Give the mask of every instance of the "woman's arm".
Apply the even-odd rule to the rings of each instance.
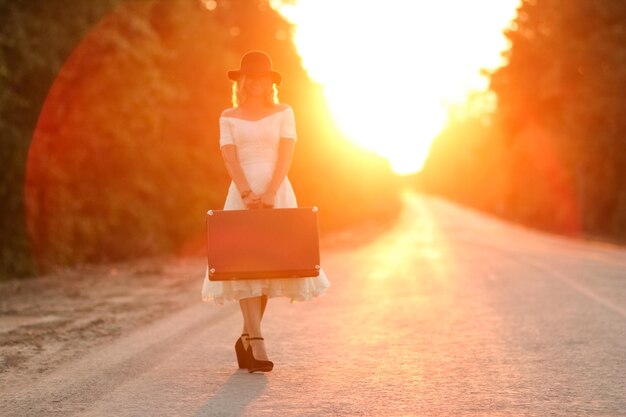
[[[221,146],[221,152],[228,173],[235,184],[240,194],[245,193],[249,194],[243,198],[244,203],[249,207],[258,204],[259,200],[259,196],[254,193],[251,189],[247,179],[239,161],[236,146],[233,144],[228,144]]]
[[[266,190],[261,196],[261,200],[264,205],[274,205],[275,196],[277,191],[287,175],[291,164],[295,146],[295,140],[287,138],[281,138],[279,144],[278,157],[272,177]]]

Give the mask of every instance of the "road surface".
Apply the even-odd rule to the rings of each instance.
[[[264,325],[267,349],[276,366],[270,374],[252,374],[236,369],[233,345],[241,328],[237,305],[219,307],[200,302],[100,348],[29,385],[2,387],[0,398],[2,416],[417,416],[438,415],[461,416],[626,416],[626,250],[603,244],[579,242],[538,233],[460,208],[436,198],[406,194],[404,211],[395,225],[372,240],[353,247],[324,251],[322,261],[332,285],[324,296],[309,303],[290,304],[283,300],[271,300]]]

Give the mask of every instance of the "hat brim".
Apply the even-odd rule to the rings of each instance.
[[[267,74],[271,75],[273,83],[279,85],[282,79],[281,74],[276,71],[254,72],[244,72],[240,70],[229,70],[228,73],[228,78],[233,81],[238,81],[242,75],[253,74]]]

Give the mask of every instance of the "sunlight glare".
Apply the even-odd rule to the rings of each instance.
[[[375,267],[362,274],[371,280],[378,281],[382,284],[392,281],[395,286],[405,286],[420,285],[412,271],[418,270],[422,271],[429,281],[438,280],[441,284],[449,278],[454,265],[447,261],[450,257],[448,244],[436,219],[426,205],[424,198],[410,191],[404,191],[402,195],[403,209],[399,217],[398,223],[400,227],[395,228],[385,235],[377,240],[376,244],[367,248],[370,253],[366,257],[372,260]]]
[[[441,0],[437,2],[417,2],[402,0],[374,1],[352,0],[272,0],[270,4],[295,26],[294,41],[304,67],[312,78],[323,86],[326,99],[339,126],[350,140],[387,158],[397,174],[409,174],[421,170],[433,140],[446,124],[450,108],[465,104],[469,93],[486,90],[488,82],[480,73],[480,69],[493,69],[503,64],[501,52],[509,46],[502,32],[514,17],[520,0]]]

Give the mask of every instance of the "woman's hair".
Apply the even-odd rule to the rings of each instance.
[[[245,84],[246,78],[243,74],[237,81],[233,83],[232,96],[231,98],[233,107],[237,107],[245,102],[246,98],[245,88]],[[278,92],[276,84],[272,83],[272,87],[268,92],[265,98],[268,105],[278,103]]]

